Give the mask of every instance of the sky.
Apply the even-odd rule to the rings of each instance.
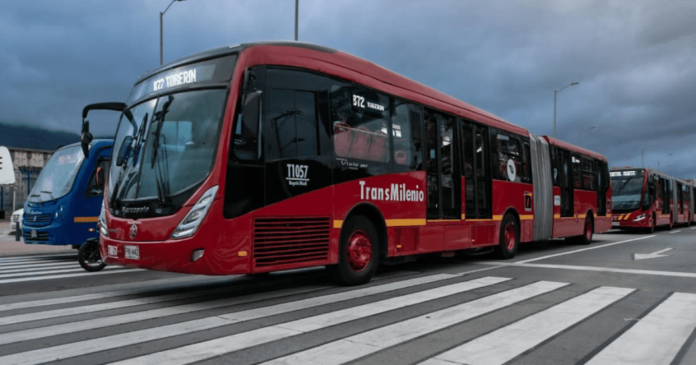
[[[696,0],[428,0],[299,0],[299,40],[331,47],[363,58],[495,114],[536,134],[553,135],[554,91],[558,89],[556,108],[557,138],[607,155],[612,166],[656,167],[679,178],[696,178]],[[0,121],[79,133],[82,107],[92,102],[125,101],[137,77],[159,66],[159,15],[172,0],[87,0],[17,1],[3,1],[0,7]],[[172,4],[164,16],[164,63],[212,48],[260,40],[294,40],[294,0],[188,0]],[[101,111],[90,117],[94,135],[113,134],[118,116]],[[563,88],[576,81],[578,85]]]

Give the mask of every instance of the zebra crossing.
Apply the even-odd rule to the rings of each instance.
[[[50,254],[46,255],[13,257],[0,258],[0,284],[7,284],[68,278],[77,278],[85,276],[106,275],[121,273],[126,271],[131,272],[144,271],[140,269],[132,269],[119,266],[106,266],[103,271],[95,273],[90,273],[81,268],[77,260],[76,254]]]
[[[541,309],[503,323],[492,330],[422,357],[414,356],[409,363],[432,365],[459,364],[505,364],[533,354],[536,348],[572,331],[579,324],[596,320],[597,315],[615,306],[630,305],[638,289],[598,285],[580,290],[577,284],[553,280],[527,281],[511,277],[502,277],[480,273],[411,275],[375,281],[363,287],[336,287],[328,283],[293,283],[292,278],[278,279],[277,287],[265,288],[253,279],[230,285],[219,285],[211,288],[181,287],[165,294],[154,291],[113,291],[6,303],[0,302],[0,364],[38,364],[62,360],[72,363],[157,364],[187,364],[205,361],[225,363],[302,364],[336,364],[369,362],[369,358],[402,346],[414,347],[414,354],[431,336],[477,320],[542,304]],[[682,355],[693,347],[696,327],[696,293],[668,292],[635,321],[628,322],[589,354],[576,354],[588,364],[648,364],[679,363]],[[269,355],[262,359],[244,355],[265,348]]]

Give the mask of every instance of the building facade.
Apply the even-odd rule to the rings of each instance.
[[[5,219],[9,219],[12,212],[23,207],[35,182],[46,162],[55,151],[7,147],[10,152],[15,173],[15,185],[6,186],[0,186],[0,211],[4,211]]]

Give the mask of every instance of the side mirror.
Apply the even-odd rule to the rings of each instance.
[[[131,136],[127,136],[125,137],[124,137],[123,141],[119,149],[116,161],[116,166],[122,166],[125,161],[131,153],[132,147],[132,143],[133,137]]]
[[[85,158],[87,158],[89,151],[89,146],[93,139],[92,135],[89,131],[89,121],[87,120],[83,120],[82,126],[81,143],[82,150]]]
[[[98,167],[96,173],[96,182],[97,186],[102,187],[104,186],[104,182],[105,174],[104,170],[100,167]]]

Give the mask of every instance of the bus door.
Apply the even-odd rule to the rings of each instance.
[[[559,164],[561,167],[559,173],[561,185],[561,217],[574,217],[574,189],[572,171],[572,157],[569,151],[558,148],[557,151],[557,158],[559,158]]]
[[[427,219],[431,220],[454,219],[459,220],[461,216],[460,192],[461,186],[457,164],[455,160],[457,155],[455,139],[455,119],[426,109],[425,114],[426,172],[427,189],[428,193],[427,212]]]
[[[461,146],[463,159],[461,165],[461,169],[464,180],[463,193],[463,215],[465,220],[490,220],[492,216],[491,201],[491,187],[489,154],[490,150],[489,146],[488,129],[467,121],[461,121]],[[477,223],[471,227],[471,236],[473,240],[472,245],[492,243],[496,232],[495,222],[489,221],[489,223]]]

